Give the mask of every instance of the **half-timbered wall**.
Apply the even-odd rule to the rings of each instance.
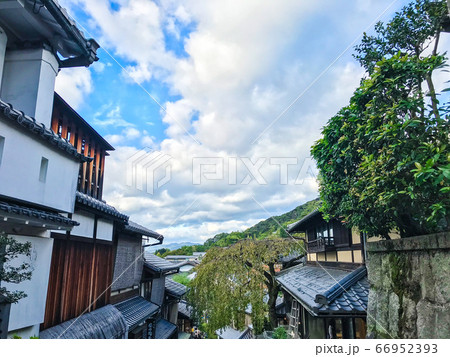
[[[87,312],[97,309],[109,303],[110,295],[110,287],[112,280],[114,257],[114,250],[113,245],[75,241],[63,239],[55,239],[53,248],[44,324],[40,327],[45,329],[56,325]]]

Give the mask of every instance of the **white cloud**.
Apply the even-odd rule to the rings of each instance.
[[[114,134],[107,137],[116,148],[106,162],[105,198],[139,222],[163,233],[168,241],[202,241],[222,231],[241,230],[270,215],[256,203],[260,203],[272,214],[279,214],[317,196],[317,183],[311,179],[305,179],[302,185],[293,184],[304,160],[310,156],[310,146],[319,138],[321,128],[334,113],[347,103],[362,74],[361,70],[349,56],[345,56],[253,145],[253,141],[330,63],[386,6],[391,0],[351,3],[328,0],[320,2],[292,0],[279,1],[241,0],[220,1],[172,0],[151,1],[147,0],[121,0],[119,11],[113,11],[106,0],[73,0],[77,6],[81,5],[91,17],[90,25],[100,36],[99,41],[123,63],[134,80],[145,85],[163,84],[178,99],[163,103],[167,112],[161,111],[161,119],[167,126],[164,139],[158,142],[151,134],[152,127],[141,128],[123,119],[118,106],[107,106],[100,111],[94,124],[119,127]],[[255,162],[259,158],[297,158],[299,165],[291,168],[288,185],[281,185],[279,168],[265,164],[261,171],[268,185],[259,185],[253,180],[248,185],[230,184],[227,179],[233,170],[226,166],[223,180],[209,181],[201,185],[193,185],[193,159],[198,157],[223,158],[225,163],[230,158],[246,157]],[[152,195],[126,185],[126,160],[145,145],[170,156],[171,181]],[[166,47],[165,32],[179,40],[184,50],[183,54],[174,53]],[[239,158],[238,183],[248,174]],[[188,24],[193,31],[183,38],[182,32]]]
[[[80,107],[87,95],[92,93],[93,89],[93,84],[90,70],[83,67],[78,67],[74,68],[67,68],[60,71],[56,79],[55,89],[70,105],[76,109]]]

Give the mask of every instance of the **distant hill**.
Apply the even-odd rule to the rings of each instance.
[[[184,246],[189,246],[198,245],[198,243],[187,242],[183,242],[179,243],[175,242],[176,243],[169,243],[155,246],[149,247],[147,249],[148,252],[153,253],[158,250],[163,249],[175,250]]]
[[[242,232],[220,233],[209,239],[202,245],[187,244],[172,250],[168,250],[168,247],[157,246],[155,252],[163,257],[170,255],[192,255],[193,252],[203,252],[214,246],[225,247],[235,243],[240,240],[245,238],[262,239],[270,237],[288,237],[284,229],[290,224],[302,218],[314,210],[319,207],[320,202],[318,198],[301,205],[290,211],[279,216],[274,216],[260,222]],[[279,223],[284,228],[281,228],[278,224]]]

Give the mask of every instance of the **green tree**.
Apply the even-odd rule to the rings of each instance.
[[[440,231],[448,229],[449,185],[450,174],[449,137],[449,103],[440,104],[432,79],[432,73],[445,65],[446,58],[438,52],[438,47],[442,21],[447,11],[445,1],[417,0],[404,8],[386,25],[380,23],[375,27],[376,36],[364,35],[362,42],[356,49],[358,59],[368,72],[368,76],[354,93],[348,106],[340,110],[323,129],[323,137],[311,149],[320,171],[320,193],[323,203],[321,209],[326,215],[338,217],[372,235],[380,235],[389,240],[389,232],[397,228],[402,237],[406,237]],[[426,53],[428,45],[433,47],[430,54]]]
[[[276,312],[275,307],[279,286],[275,279],[275,269],[280,257],[288,254],[298,249],[301,243],[288,239],[272,239],[258,240],[244,239],[229,247],[225,248],[215,247],[211,248],[203,259],[201,264],[196,268],[197,276],[192,280],[189,300],[193,306],[199,319],[202,315],[207,317],[208,334],[212,335],[216,330],[229,326],[234,326],[239,329],[244,328],[245,311],[250,304],[252,308],[251,317],[256,334],[262,332],[267,312],[269,319],[269,324],[273,330],[276,326]],[[269,297],[267,305],[264,301],[264,297],[267,293]]]
[[[30,265],[26,262],[16,266],[10,265],[11,261],[21,256],[25,256],[29,257],[31,254],[31,242],[21,243],[17,242],[14,238],[2,233],[0,236],[0,282],[12,283],[17,284],[23,281],[31,279]],[[10,303],[14,303],[27,296],[23,291],[9,291],[5,288],[0,286],[0,295],[3,295]]]

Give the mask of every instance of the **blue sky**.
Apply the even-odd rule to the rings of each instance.
[[[84,30],[87,37],[93,37],[103,46],[99,51],[100,61],[90,67],[64,70],[57,77],[57,91],[117,149],[107,160],[104,198],[136,221],[164,234],[167,242],[185,241],[200,242],[222,231],[241,230],[273,214],[283,213],[317,196],[317,183],[310,175],[315,166],[309,159],[309,148],[320,136],[320,130],[330,117],[346,104],[364,73],[352,57],[352,49],[343,51],[377,19],[387,20],[408,1],[390,0],[314,1],[298,0],[264,1],[259,0],[235,1],[116,0],[59,0]],[[170,174],[168,182],[150,192],[126,181],[132,173],[126,161],[144,147],[171,159],[155,172],[154,183]],[[193,184],[198,162],[205,159],[200,184]],[[314,83],[283,116],[270,125],[310,84]],[[289,162],[286,183],[282,177],[280,161]],[[449,46],[448,38],[444,38],[442,46]],[[249,166],[256,170],[253,176]]]

